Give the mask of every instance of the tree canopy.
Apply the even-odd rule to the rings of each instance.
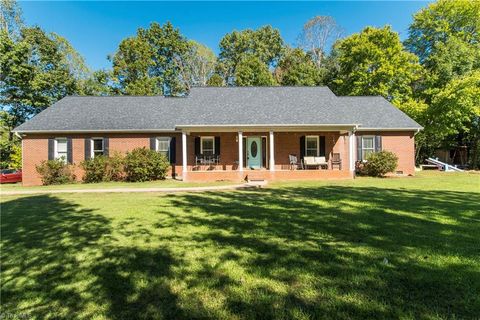
[[[38,27],[32,28],[23,28],[18,40],[15,40],[5,32],[0,32],[0,101],[3,110],[7,109],[10,115],[7,125],[11,129],[68,94],[74,94],[78,88],[78,80],[82,78],[86,69],[80,57],[65,39],[53,33],[46,33]]]
[[[270,86],[275,84],[275,80],[272,74],[269,70],[266,64],[265,64],[256,56],[251,54],[249,55],[243,55],[236,68],[235,75],[236,82],[235,82],[237,86]]]
[[[296,86],[300,85],[307,86],[313,86],[321,84],[322,77],[321,70],[316,65],[311,56],[299,48],[293,48],[295,49],[288,48],[282,56],[275,71],[275,75],[279,84],[289,86]]]
[[[455,77],[463,75],[480,68],[480,2],[463,0],[455,1],[441,0],[429,5],[415,14],[413,22],[409,28],[409,36],[405,43],[408,49],[419,57],[420,61],[429,72],[430,80],[429,89],[442,87]],[[427,90],[427,94],[433,91]]]
[[[265,26],[255,30],[248,29],[241,31],[234,31],[225,35],[220,42],[220,47],[219,62],[221,66],[216,69],[222,70],[225,81],[230,84],[235,84],[236,69],[241,62],[245,63],[245,59],[251,61],[254,57],[268,68],[276,63],[280,59],[284,46],[283,40],[278,29],[275,29],[270,26]],[[245,54],[250,57],[245,58]]]
[[[340,95],[381,95],[399,107],[414,115],[419,108],[424,108],[423,103],[414,101],[414,89],[422,78],[422,68],[415,55],[405,50],[397,33],[392,31],[391,27],[387,26],[382,28],[367,27],[361,32],[339,40],[334,46],[338,67],[334,76],[333,85],[334,91]]]

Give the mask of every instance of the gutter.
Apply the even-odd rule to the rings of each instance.
[[[151,132],[166,133],[172,133],[179,132],[174,129],[103,129],[99,130],[17,130],[11,131],[16,134],[21,133],[43,133],[47,134],[56,133],[147,133]]]

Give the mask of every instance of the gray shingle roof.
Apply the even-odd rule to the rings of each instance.
[[[133,130],[139,131],[174,130],[177,126],[256,125],[348,125],[357,124],[362,128],[392,129],[397,128],[421,128],[418,124],[382,97],[337,97],[326,87],[208,87],[204,88],[193,88],[187,98],[167,98],[160,96],[149,97],[141,96],[120,96],[108,97],[74,96],[64,98],[15,129],[18,132],[41,131],[110,131]]]

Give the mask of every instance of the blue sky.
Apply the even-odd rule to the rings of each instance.
[[[106,55],[113,53],[121,40],[135,34],[137,27],[147,27],[151,22],[156,21],[162,24],[170,20],[187,37],[198,41],[208,46],[218,53],[218,44],[223,35],[231,31],[257,27],[268,24],[279,29],[284,40],[289,44],[294,45],[304,23],[310,18],[316,15],[332,15],[343,28],[346,35],[360,31],[364,26],[375,26],[379,27],[389,24],[399,33],[402,39],[406,38],[408,26],[412,20],[412,15],[429,3],[420,1],[361,1],[281,2],[138,2],[132,1],[112,2],[87,1],[71,2],[60,2],[26,1],[20,2],[27,25],[38,25],[47,31],[57,33],[68,39],[74,47],[85,59],[89,67],[95,69],[111,67]]]

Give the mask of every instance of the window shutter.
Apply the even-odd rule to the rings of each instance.
[[[216,155],[220,155],[220,137],[216,136],[214,139],[215,147],[215,153]]]
[[[319,136],[319,156],[323,156],[327,155],[325,153],[325,136]]]
[[[357,152],[357,161],[362,161],[362,143],[361,136],[357,136],[356,138]]]
[[[150,137],[150,150],[155,150],[156,152],[156,137]]]
[[[375,152],[379,152],[382,151],[382,137],[380,135],[376,135],[378,136],[375,136]]]
[[[242,141],[243,145],[243,149],[242,147],[243,155],[242,155],[243,157],[243,166],[246,167],[247,165],[247,138],[245,137],[242,138],[243,142]]]
[[[194,143],[195,147],[195,155],[200,155],[200,137],[195,137]]]
[[[103,139],[103,155],[108,157],[109,155],[109,139],[110,138],[106,137],[104,138]]]
[[[55,139],[51,138],[49,138],[48,141],[48,160],[54,160],[55,154],[54,155],[55,149]]]
[[[85,150],[85,160],[89,160],[91,157],[91,139],[89,138],[85,138],[85,144],[84,142],[85,147],[84,152]]]
[[[67,138],[67,163],[71,164],[73,163],[73,159],[72,142],[72,138]]]
[[[305,136],[301,136],[300,139],[300,159],[303,159],[305,155]]]
[[[171,164],[175,164],[176,162],[176,139],[175,137],[171,137],[170,142],[169,152],[170,162]]]

